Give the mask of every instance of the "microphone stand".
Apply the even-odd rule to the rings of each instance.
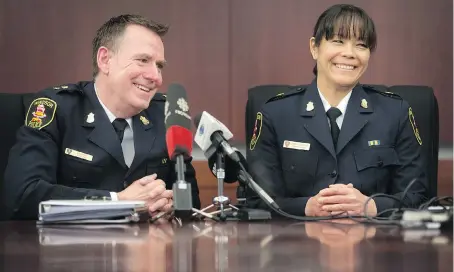
[[[230,199],[226,196],[224,196],[224,189],[225,167],[225,159],[224,154],[219,147],[216,151],[216,173],[218,188],[218,196],[214,197],[212,204],[199,211],[204,212],[209,209],[213,207],[219,208],[218,210],[207,214],[212,216],[216,214],[220,214],[218,219],[225,222],[227,219],[226,211],[231,211],[232,209],[239,210],[239,209],[230,203]],[[194,212],[193,216],[197,214]],[[201,214],[207,217],[205,214]],[[212,217],[208,217],[212,219]]]
[[[216,155],[216,174],[218,186],[218,197],[213,198],[213,202],[217,204],[220,209],[220,219],[221,221],[225,221],[227,216],[225,215],[224,206],[229,204],[229,199],[223,195],[225,172],[225,166],[224,159],[225,159],[222,151],[217,150]]]

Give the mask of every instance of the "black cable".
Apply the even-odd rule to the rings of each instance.
[[[428,201],[424,203],[419,206],[419,209],[427,209],[429,207],[433,204],[437,202],[447,201],[448,203],[452,205],[453,203],[453,197],[449,196],[444,196],[446,197],[434,197],[432,198]],[[442,204],[441,206],[443,206]]]
[[[268,195],[266,197],[260,192],[258,190],[255,186],[256,185],[251,176],[250,176],[241,162],[238,163],[246,178],[247,183],[251,189],[255,191],[259,197],[263,200],[268,207],[278,214],[284,217],[301,221],[319,221],[323,220],[344,219],[352,218],[348,215],[344,216],[340,216],[344,213],[338,215],[328,216],[298,216],[290,214],[284,211],[279,207],[277,203],[274,202]],[[263,198],[270,198],[269,200]],[[363,216],[354,217],[359,218]],[[263,193],[267,193],[263,191]]]
[[[401,202],[400,200],[399,210],[401,210],[402,206],[402,205],[404,202],[406,195],[411,187],[418,179],[416,178],[414,178],[407,186],[404,191],[402,195]]]
[[[418,209],[408,208],[404,201],[409,189],[419,180],[415,177],[406,187],[401,198],[392,195],[381,193],[374,194],[367,198],[364,204],[363,210],[364,212],[364,216],[354,216],[346,212],[331,216],[298,216],[290,214],[282,210],[275,201],[260,188],[255,187],[258,186],[250,176],[241,162],[237,162],[244,173],[245,181],[249,187],[257,193],[257,194],[269,208],[278,214],[284,217],[301,221],[317,221],[339,219],[350,219],[356,222],[363,223],[370,223],[390,225],[400,224],[400,219],[403,211],[415,211]],[[367,206],[370,201],[377,197],[384,197],[392,199],[400,203],[398,208],[392,208],[382,211],[373,217],[368,215],[367,210]],[[433,198],[425,205],[427,206],[436,201],[447,200],[451,199],[452,204],[452,197],[444,197],[442,198]],[[384,217],[380,217],[388,212],[392,212],[390,216]],[[348,215],[340,216],[345,213]],[[357,220],[360,218],[366,220]]]

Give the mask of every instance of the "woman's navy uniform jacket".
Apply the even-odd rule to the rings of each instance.
[[[269,100],[258,114],[250,146],[248,161],[251,175],[260,186],[275,199],[276,203],[286,212],[297,215],[304,215],[307,200],[332,184],[341,183],[346,184],[350,183],[362,193],[367,196],[377,193],[385,193],[401,198],[404,190],[411,181],[416,178],[417,182],[413,184],[403,200],[406,205],[416,206],[424,200],[428,187],[426,175],[423,171],[423,162],[420,152],[421,139],[409,104],[396,94],[382,92],[365,86],[357,85],[352,91],[338,139],[336,149],[334,146],[327,117],[315,81],[305,88],[296,88],[285,94],[279,95]],[[374,199],[376,203],[378,212],[400,205],[392,199],[379,197]],[[267,207],[253,196],[248,199],[249,206],[263,208]]]

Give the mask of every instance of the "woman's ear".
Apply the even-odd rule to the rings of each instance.
[[[310,51],[312,56],[314,60],[317,60],[318,56],[318,47],[316,46],[315,39],[314,37],[311,37],[309,41]]]

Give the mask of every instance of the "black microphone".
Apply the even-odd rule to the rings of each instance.
[[[237,181],[243,182],[242,181],[239,177],[241,169],[238,163],[233,160],[230,157],[226,156],[224,162],[225,173],[224,182],[227,183],[234,183]],[[212,172],[215,177],[216,175],[216,159],[217,161],[216,155],[212,155],[212,156],[208,158],[208,165]],[[247,162],[243,154],[234,147],[233,148],[233,149],[236,154],[240,159],[240,163],[242,163],[245,167],[247,171]]]
[[[191,157],[192,145],[191,118],[189,114],[189,106],[187,101],[186,91],[183,86],[176,84],[170,84],[167,94],[167,99],[165,105],[166,142],[169,158],[176,163],[176,169],[177,179],[173,186],[173,202],[175,216],[185,220],[191,217],[193,205],[192,202],[192,195],[191,184],[185,181],[185,175],[186,169],[184,160]]]

